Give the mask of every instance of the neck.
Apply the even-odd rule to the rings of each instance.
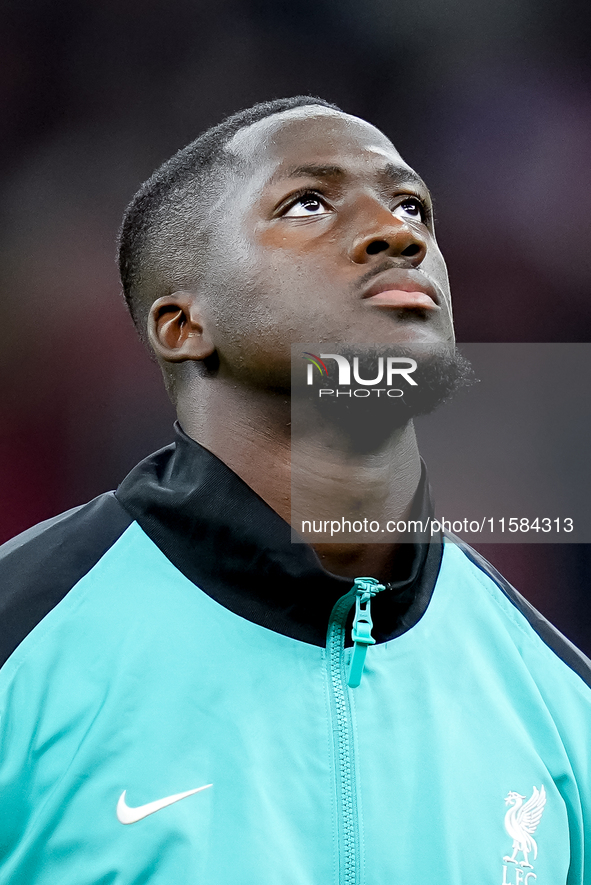
[[[383,524],[390,520],[406,519],[420,479],[420,460],[412,422],[396,430],[373,449],[353,453],[339,430],[325,426],[320,433],[317,423],[309,422],[310,431],[298,432],[297,442],[291,443],[291,398],[285,394],[222,383],[214,385],[200,385],[199,395],[188,397],[179,403],[178,418],[185,432],[218,457],[284,519],[299,531],[302,520],[340,517],[358,519],[366,516]],[[395,535],[388,534],[390,543],[311,543],[326,569],[349,578],[365,574],[388,581],[397,547]]]

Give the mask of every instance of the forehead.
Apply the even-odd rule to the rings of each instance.
[[[338,165],[361,171],[393,164],[403,170],[409,169],[389,139],[375,127],[359,118],[319,106],[305,106],[270,116],[239,131],[228,143],[227,149],[244,163],[255,178],[275,177],[307,164],[322,166]]]

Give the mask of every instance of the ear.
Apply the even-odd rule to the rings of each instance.
[[[148,319],[148,338],[155,353],[159,359],[169,362],[179,362],[187,360],[204,360],[216,350],[207,328],[205,318],[199,307],[198,300],[194,293],[179,291],[157,299],[152,305]]]

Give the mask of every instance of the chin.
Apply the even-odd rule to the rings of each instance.
[[[317,387],[298,387],[297,394],[303,398],[314,411],[316,421],[336,429],[341,437],[347,438],[351,452],[363,453],[381,447],[393,433],[406,425],[416,416],[430,413],[453,396],[457,391],[471,385],[475,380],[472,366],[456,349],[453,341],[437,339],[432,341],[406,341],[402,343],[373,345],[324,345],[348,360],[351,366],[356,362],[360,383],[356,384],[352,375],[349,393],[319,397]],[[379,370],[379,360],[390,356],[414,360],[417,366],[412,372],[413,385],[400,380],[401,395],[391,398],[386,391],[398,388],[398,383],[388,385],[386,379],[367,383],[367,379],[375,379]],[[337,370],[329,360],[330,372],[322,382],[325,388],[342,391]],[[361,397],[354,391],[365,388],[368,394]]]

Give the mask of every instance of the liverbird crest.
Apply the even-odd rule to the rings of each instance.
[[[513,853],[511,857],[505,855],[504,860],[508,862],[517,863],[517,855],[520,850],[523,854],[523,859],[520,863],[521,867],[533,868],[529,861],[529,854],[533,851],[534,860],[537,858],[537,843],[533,837],[541,818],[546,801],[546,793],[543,784],[539,791],[534,785],[532,795],[528,801],[523,804],[526,797],[514,791],[509,791],[504,803],[511,806],[505,816],[504,824],[508,834],[513,840]]]

